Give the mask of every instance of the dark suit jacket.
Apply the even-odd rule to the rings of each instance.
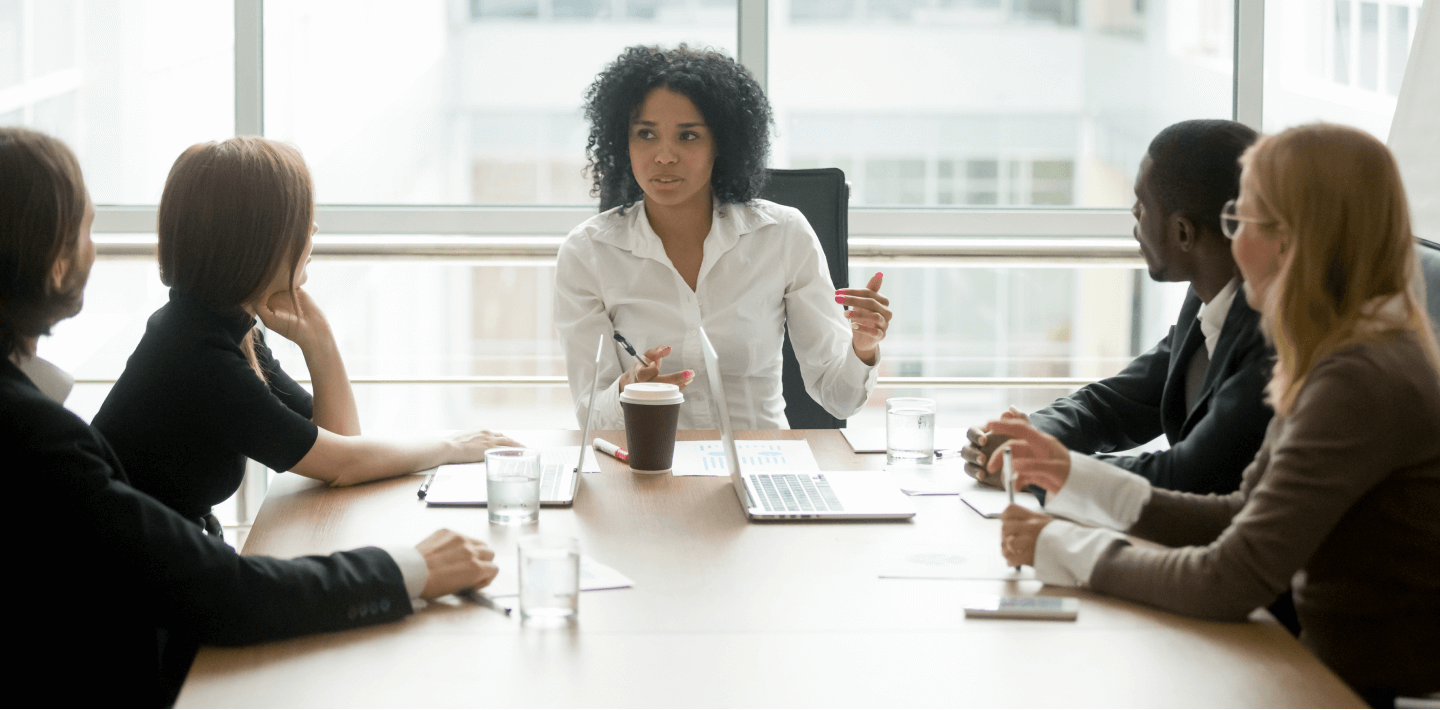
[[[1202,394],[1192,411],[1185,411],[1185,381],[1191,356],[1205,344],[1198,317],[1202,303],[1191,289],[1183,303],[1177,323],[1155,348],[1134,360],[1118,374],[1085,387],[1030,416],[1034,424],[1080,454],[1102,454],[1134,448],[1165,434],[1171,449],[1132,456],[1100,456],[1096,457],[1145,477],[1158,487],[1196,493],[1227,493],[1238,490],[1244,468],[1253,460],[1273,413],[1263,401],[1263,391],[1270,378],[1273,356],[1259,329],[1259,314],[1249,307],[1242,292],[1235,295],[1203,382]]]
[[[73,414],[45,396],[8,359],[0,358],[0,444],[11,502],[4,515],[8,573],[7,638],[14,655],[8,673],[33,695],[26,703],[78,707],[172,705],[197,644],[236,645],[361,626],[402,617],[412,611],[400,570],[386,552],[372,548],[285,561],[261,557],[243,557],[158,501],[132,488],[104,437]]]

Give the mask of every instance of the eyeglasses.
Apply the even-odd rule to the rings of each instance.
[[[1237,199],[1231,199],[1224,204],[1220,216],[1220,222],[1223,235],[1227,238],[1233,240],[1240,227],[1240,222],[1248,222],[1256,224],[1276,224],[1272,221],[1245,217],[1238,214]]]

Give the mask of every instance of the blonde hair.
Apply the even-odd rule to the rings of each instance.
[[[1261,311],[1266,331],[1274,343],[1277,359],[1267,398],[1277,414],[1288,414],[1314,366],[1326,357],[1356,344],[1413,332],[1431,366],[1440,376],[1440,353],[1426,311],[1409,286],[1418,271],[1406,197],[1395,160],[1385,145],[1363,130],[1318,122],[1260,138],[1240,159],[1247,176],[1241,184],[1262,218],[1277,227],[1259,230],[1265,238],[1285,240],[1285,254]],[[1377,307],[1396,298],[1402,307]]]

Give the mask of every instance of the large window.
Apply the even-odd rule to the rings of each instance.
[[[770,0],[770,96],[777,112],[777,164],[795,167],[839,166],[851,177],[856,205],[955,205],[1128,207],[1133,201],[1133,175],[1151,137],[1162,127],[1184,118],[1229,118],[1232,113],[1233,3],[1223,0],[1092,0]]]
[[[288,0],[265,4],[265,133],[303,147],[322,203],[491,204],[593,204],[584,170],[587,127],[580,109],[584,93],[596,74],[627,45],[689,43],[734,54],[736,42],[735,0],[472,0],[462,3],[439,0]]]
[[[92,197],[98,204],[155,204],[172,161],[190,144],[233,135],[234,103],[233,12],[228,2],[181,0],[0,0],[0,125],[27,125],[64,139],[79,156]]]
[[[1317,120],[1349,124],[1365,129],[1382,140],[1387,140],[1422,0],[1267,0],[1265,22],[1265,76],[1264,123],[1266,132]]]

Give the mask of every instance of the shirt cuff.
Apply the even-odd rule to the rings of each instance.
[[[1125,537],[1116,531],[1099,528],[1087,528],[1063,520],[1054,520],[1043,528],[1036,542],[1034,565],[1037,579],[1045,584],[1064,586],[1087,586],[1093,570],[1099,559],[1115,541],[1124,541]]]
[[[1046,512],[1088,525],[1122,531],[1127,530],[1136,522],[1152,494],[1152,487],[1147,479],[1125,470],[1082,454],[1070,451],[1071,469],[1067,480],[1060,490],[1047,496],[1044,505]]]
[[[428,582],[428,567],[423,556],[415,546],[401,546],[399,547],[387,547],[381,548],[390,555],[400,570],[406,589],[407,593],[412,600],[420,598]]]
[[[593,405],[596,411],[590,427],[590,431],[607,430],[624,430],[624,415],[619,399],[620,394],[617,379],[595,394]]]
[[[843,382],[863,382],[863,389],[868,400],[868,393],[873,390],[878,381],[878,366],[881,361],[881,353],[878,345],[877,348],[875,365],[868,365],[862,361],[854,351],[853,343],[847,340],[845,344],[847,353],[843,367]]]

